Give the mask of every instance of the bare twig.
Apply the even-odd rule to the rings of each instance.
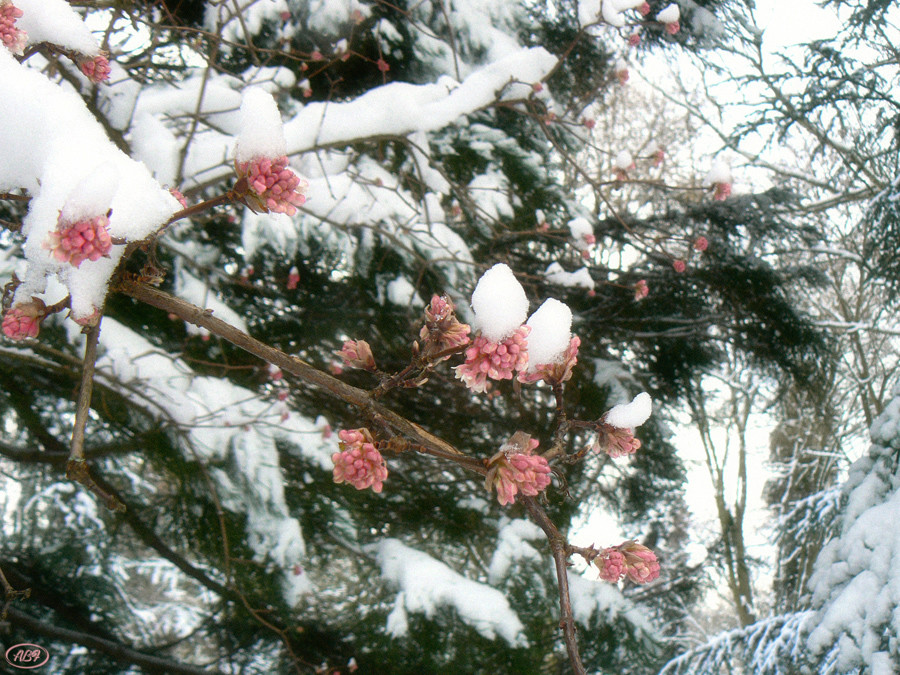
[[[110,510],[123,511],[125,507],[117,498],[100,488],[90,475],[84,455],[84,440],[85,428],[90,409],[91,398],[93,389],[93,378],[97,353],[97,346],[99,338],[100,322],[88,329],[79,395],[76,410],[76,414],[69,458],[66,471],[66,477],[71,480],[75,480],[87,488],[104,502]]]

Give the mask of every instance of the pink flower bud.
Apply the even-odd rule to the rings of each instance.
[[[637,583],[647,583],[659,577],[660,567],[655,554],[648,548],[633,541],[627,541],[619,545],[604,549],[599,554],[592,563],[598,567],[601,579],[612,583],[616,583],[625,576]]]
[[[108,230],[108,214],[99,215],[93,218],[81,220],[73,223],[65,220],[60,213],[56,231],[50,233],[43,244],[43,248],[48,249],[59,262],[68,262],[77,268],[86,260],[96,261],[103,257],[108,257],[112,244],[111,237]]]
[[[169,191],[172,196],[175,197],[182,207],[183,208],[187,208],[187,201],[183,194],[179,190],[175,188],[169,188]]]
[[[704,236],[700,236],[694,241],[693,246],[694,249],[700,252],[703,252],[707,250],[709,244],[708,240]]]
[[[638,301],[648,296],[649,292],[649,288],[646,280],[641,278],[634,286],[634,299]]]
[[[589,118],[584,118],[582,124],[588,129],[592,129],[595,127],[596,123],[597,122],[593,119]]]
[[[674,35],[678,33],[680,29],[680,24],[678,21],[674,21],[665,24],[665,29],[668,34]]]
[[[377,449],[373,438],[368,429],[363,428],[352,430],[342,430],[338,433],[341,451],[333,454],[332,459],[334,463],[333,478],[335,483],[348,482],[359,490],[371,488],[375,493],[380,493],[383,488],[383,481],[387,478],[388,472],[384,459]]]
[[[716,201],[724,201],[729,197],[732,191],[732,183],[719,182],[714,184],[714,192],[713,199]]]
[[[23,54],[27,40],[27,33],[23,30],[16,28],[15,24],[17,19],[23,16],[23,11],[15,6],[8,0],[0,0],[0,43],[14,54]]]
[[[469,343],[470,326],[459,322],[455,315],[455,308],[449,297],[434,294],[424,313],[426,321],[419,334],[420,338],[424,343],[424,350],[426,355],[464,346]],[[448,355],[439,360],[444,360],[450,356]]]
[[[246,162],[235,162],[236,172],[240,180],[246,180],[248,192],[244,196],[245,202],[253,211],[283,213],[293,217],[299,207],[305,203],[306,198],[303,193],[308,185],[288,167],[288,158],[284,156],[274,159],[262,157]]]
[[[79,67],[87,78],[95,83],[101,83],[109,80],[111,71],[110,64],[107,57],[102,53],[94,57],[83,59],[78,62]]]
[[[633,454],[641,447],[641,440],[634,438],[634,429],[616,427],[601,421],[599,425],[598,433],[591,447],[593,451],[598,452],[605,451],[609,457],[615,459],[626,455]]]
[[[526,496],[536,496],[550,484],[550,476],[551,470],[547,461],[543,456],[530,454],[538,447],[538,441],[523,432],[518,431],[511,438],[488,463],[489,470],[486,476],[486,490],[496,490],[498,501],[501,505],[514,503],[516,494],[520,493]]]
[[[628,37],[627,43],[631,47],[636,47],[641,41],[641,37],[638,33],[634,33]]]
[[[376,370],[376,365],[370,345],[364,340],[353,340],[349,341],[345,341],[341,350],[334,352],[336,355],[341,357],[344,365],[350,368],[357,368],[372,371]]]
[[[323,61],[324,57],[322,53],[318,50],[314,50],[311,54],[310,56],[311,60],[316,61]]]
[[[672,262],[672,266],[674,270],[678,273],[682,273],[686,270],[686,265],[684,261],[679,259],[677,259]]]
[[[294,265],[290,270],[288,276],[286,287],[288,290],[292,290],[296,289],[300,280],[299,269]]]
[[[646,16],[650,14],[651,8],[649,2],[643,2],[637,9],[642,16]]]
[[[30,302],[18,303],[3,314],[2,325],[2,333],[11,340],[20,340],[39,337],[40,325],[45,315],[46,304],[38,298],[32,298]]]
[[[463,381],[470,390],[477,393],[485,393],[488,377],[495,380],[512,379],[515,371],[525,371],[528,365],[527,336],[530,331],[530,327],[522,325],[513,334],[498,343],[492,342],[479,333],[465,353],[466,360],[463,364],[454,368],[457,378]]]
[[[577,360],[578,351],[581,343],[579,336],[572,336],[561,360],[556,363],[538,365],[533,372],[529,373],[523,371],[519,372],[517,379],[523,383],[535,382],[542,379],[551,385],[565,382],[571,379]]]
[[[390,71],[390,66],[383,58],[379,58],[376,63],[378,70],[384,73]]]

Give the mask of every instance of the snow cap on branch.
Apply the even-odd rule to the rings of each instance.
[[[648,419],[652,411],[652,399],[646,392],[642,392],[635,397],[631,403],[618,405],[614,407],[603,416],[603,421],[607,424],[614,427],[624,429],[632,429],[641,425]]]
[[[527,371],[532,372],[540,365],[556,363],[562,360],[569,345],[571,335],[572,313],[570,308],[566,304],[550,297],[530,316],[526,324],[531,328],[528,339],[529,366]]]
[[[670,24],[679,22],[680,18],[680,9],[678,5],[674,3],[668,5],[655,16],[658,22],[665,24]]]
[[[473,328],[480,331],[490,342],[499,342],[513,334],[527,318],[529,303],[523,288],[507,265],[501,263],[495,265],[481,277],[473,293],[471,303],[475,316]]]
[[[19,27],[27,32],[29,45],[46,42],[70,49],[89,57],[100,55],[100,47],[95,36],[84,22],[83,17],[65,0],[15,0],[15,4],[22,10],[23,14],[19,22]]]
[[[261,157],[276,158],[286,155],[286,145],[282,121],[277,105],[273,96],[260,87],[251,87],[244,90],[240,113],[241,126],[234,157],[241,164]]]

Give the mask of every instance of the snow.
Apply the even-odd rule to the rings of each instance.
[[[133,241],[144,238],[168,219],[181,205],[154,180],[143,165],[130,159],[110,142],[79,96],[54,84],[41,74],[20,64],[5,50],[0,50],[0,118],[5,122],[0,128],[0,145],[8,157],[15,157],[16,161],[0,162],[0,190],[26,189],[33,195],[21,231],[26,237],[24,250],[28,266],[14,300],[18,302],[43,294],[47,287],[47,277],[57,275],[71,296],[73,316],[86,317],[103,304],[109,279],[124,251],[124,246],[113,246],[110,257],[84,263],[78,268],[56,261],[43,246],[50,232],[55,230],[60,212],[100,215],[112,209],[108,228],[113,237]],[[61,298],[55,297],[46,299],[53,303]]]
[[[557,363],[562,359],[571,339],[572,311],[567,305],[553,298],[549,298],[531,315],[526,323],[531,329],[528,338],[529,372],[533,372],[539,365]]]
[[[614,159],[614,167],[622,171],[627,171],[634,168],[634,159],[631,153],[627,150],[621,150],[616,155]]]
[[[729,165],[725,160],[717,159],[713,161],[710,169],[705,178],[704,185],[711,186],[717,184],[731,184],[733,181],[731,170]]]
[[[566,272],[559,263],[555,262],[549,265],[544,273],[547,282],[553,284],[566,287],[585,288],[589,290],[594,290],[595,283],[588,269],[583,267],[573,272]]]
[[[817,612],[807,643],[812,654],[833,661],[839,672],[862,667],[869,672],[896,672],[900,666],[900,650],[894,638],[900,628],[900,614],[896,609],[900,604],[900,532],[895,525],[900,519],[900,479],[896,474],[896,449],[900,443],[900,389],[895,388],[894,397],[870,429],[873,443],[868,454],[852,464],[845,488],[846,507],[841,515],[839,534],[825,545],[816,561],[810,584],[812,606]]]
[[[652,412],[652,400],[649,394],[642,392],[636,396],[630,403],[616,405],[603,416],[603,421],[614,427],[624,429],[628,428],[632,429],[640,426],[647,420]]]
[[[165,427],[186,435],[185,454],[189,461],[202,460],[210,465],[220,501],[229,510],[246,514],[250,546],[255,552],[257,561],[273,565],[280,570],[285,601],[292,606],[313,589],[306,574],[296,574],[305,557],[305,546],[299,522],[290,515],[284,496],[285,478],[279,465],[278,442],[283,441],[299,454],[329,473],[332,467],[331,455],[337,448],[336,440],[323,438],[320,420],[312,421],[293,413],[286,419],[282,419],[282,409],[253,392],[216,377],[198,376],[182,361],[157,349],[141,336],[107,316],[102,322],[96,376],[145,411]]]
[[[276,103],[271,94],[259,87],[250,87],[244,91],[240,110],[241,128],[235,152],[235,159],[242,163],[261,157],[276,158],[286,155],[286,145],[282,125],[282,120]]]
[[[393,304],[405,307],[423,307],[424,303],[418,295],[414,286],[404,277],[398,276],[387,284],[386,291],[388,300]]]
[[[674,23],[679,21],[680,17],[680,9],[678,5],[674,3],[667,6],[655,16],[657,20],[662,23]]]
[[[462,620],[487,639],[503,638],[509,645],[516,647],[525,646],[524,626],[501,592],[490,586],[467,579],[442,562],[425,553],[409,547],[396,539],[387,538],[371,546],[384,579],[400,589],[386,630],[393,635],[405,634],[406,612],[418,612],[431,619],[439,608],[448,607],[455,609]]]
[[[53,43],[76,51],[86,56],[96,56],[101,52],[98,43],[80,16],[65,0],[15,0],[15,4],[24,14],[17,21],[17,27],[26,31],[28,36],[28,44],[34,45],[43,42]]]
[[[523,288],[516,279],[512,271],[507,265],[501,263],[495,265],[481,276],[472,295],[471,305],[475,315],[473,327],[476,331],[480,330],[487,339],[493,342],[500,342],[518,329],[527,318],[529,303]]]
[[[594,232],[593,227],[589,221],[583,217],[576,217],[568,222],[568,227],[572,236],[576,243],[576,245],[580,244],[584,245],[588,236],[594,236]]]
[[[510,568],[516,561],[524,559],[536,562],[544,561],[545,556],[531,545],[528,541],[541,541],[544,537],[542,530],[533,522],[523,519],[509,520],[504,518],[498,533],[497,544],[488,569],[488,582],[493,585],[499,584],[508,574]]]

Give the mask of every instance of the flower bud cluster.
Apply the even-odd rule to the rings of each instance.
[[[333,353],[342,358],[344,366],[372,371],[376,370],[376,365],[373,353],[369,344],[363,340],[352,340],[345,341],[341,350]]]
[[[385,461],[376,447],[374,439],[368,429],[362,428],[351,430],[341,430],[338,434],[340,440],[339,445],[342,451],[332,454],[332,460],[334,464],[333,479],[335,483],[348,482],[358,490],[371,488],[375,493],[380,493],[383,488],[383,481],[387,478],[388,472]]]
[[[635,453],[641,446],[641,441],[635,438],[633,429],[616,427],[600,421],[597,436],[591,449],[597,452],[605,451],[609,457],[614,459],[623,456]]]
[[[477,393],[485,393],[487,386],[487,377],[496,380],[513,379],[515,372],[526,371],[528,363],[527,338],[530,328],[523,324],[508,337],[498,342],[493,342],[482,335],[477,335],[465,353],[465,362],[455,368],[457,378],[463,381],[470,390]]]
[[[93,82],[98,83],[108,81],[110,76],[111,70],[108,58],[103,53],[91,58],[84,59],[79,61],[79,66],[85,76]]]
[[[530,373],[521,370],[518,375],[518,380],[523,383],[531,383],[542,379],[551,385],[563,383],[571,379],[574,367],[577,363],[578,350],[581,343],[579,336],[572,336],[568,346],[561,360],[555,363],[543,364],[538,365],[534,371]]]
[[[546,458],[531,453],[538,447],[538,441],[521,432],[517,432],[513,436],[488,463],[489,470],[486,476],[486,490],[496,490],[498,501],[501,505],[514,504],[516,494],[520,493],[525,496],[536,496],[550,484],[550,468]]]
[[[633,541],[628,541],[616,546],[607,548],[602,550],[592,562],[598,567],[601,579],[612,583],[616,583],[626,576],[635,583],[648,583],[659,577],[660,568],[656,555],[648,548]]]
[[[235,162],[236,172],[240,179],[246,179],[249,192],[246,196],[249,200],[248,206],[256,211],[281,213],[293,216],[299,207],[305,203],[306,198],[303,192],[307,186],[306,182],[299,178],[288,166],[288,157],[282,156],[274,159],[263,157],[244,162]]]
[[[4,313],[2,321],[2,333],[11,340],[22,340],[28,338],[35,338],[39,335],[41,322],[45,315],[46,307],[44,302],[35,297],[31,301],[17,304]]]
[[[27,35],[25,31],[18,28],[15,25],[17,19],[23,16],[23,11],[12,4],[11,0],[0,0],[0,43],[15,54],[22,54],[27,41]]]
[[[455,317],[455,308],[451,300],[446,296],[439,296],[435,294],[425,309],[426,322],[421,329],[419,335],[425,346],[425,353],[440,352],[463,346],[469,343],[470,326],[462,323]],[[449,359],[448,355],[439,360]]]
[[[108,230],[109,222],[108,214],[103,214],[93,218],[85,219],[74,222],[66,222],[61,215],[57,225],[57,230],[49,234],[43,245],[59,262],[69,262],[75,267],[79,267],[86,260],[96,261],[103,257],[108,257],[112,244],[111,237]]]

